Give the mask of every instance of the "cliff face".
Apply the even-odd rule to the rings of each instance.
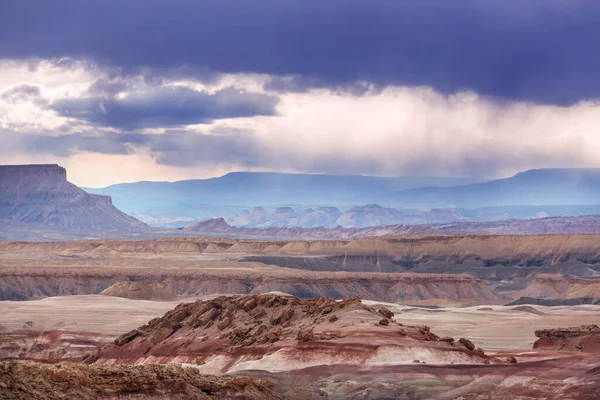
[[[145,225],[134,218],[123,213],[114,207],[109,196],[93,195],[86,192],[66,180],[66,169],[56,165],[10,165],[0,167],[0,220],[29,223],[42,227],[63,228],[73,228],[92,231],[101,230],[129,231],[139,229],[145,229]]]
[[[10,180],[33,179],[61,181],[66,181],[66,169],[55,164],[35,164],[31,165],[8,165],[0,166],[0,180]]]

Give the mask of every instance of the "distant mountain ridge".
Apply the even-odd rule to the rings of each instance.
[[[107,196],[88,193],[67,181],[65,169],[57,165],[16,165],[0,166],[0,221],[4,220],[6,225],[11,222],[35,224],[40,226],[58,228],[69,228],[93,231],[105,230],[116,231],[129,231],[149,228],[144,223],[120,211],[112,205],[111,198]]]
[[[600,204],[600,168],[578,169],[570,169],[537,169],[525,171],[508,178],[479,183],[444,188],[438,187],[426,187],[399,191],[387,197],[384,203],[388,205],[442,207],[452,206],[471,208],[491,206],[545,205],[595,205]]]
[[[173,182],[142,182],[118,184],[99,189],[85,188],[88,192],[97,194],[110,195],[115,205],[122,210],[131,214],[145,214],[152,215],[153,211],[158,213],[165,210],[177,210],[178,215],[197,218],[204,216],[196,214],[199,206],[211,205],[221,209],[233,206],[253,207],[258,206],[306,205],[322,206],[348,204],[352,205],[374,203],[379,199],[396,191],[427,186],[452,186],[477,182],[482,180],[467,178],[420,177],[404,177],[392,178],[365,176],[339,175],[295,174],[263,172],[233,172],[217,178],[188,180]]]
[[[600,205],[600,169],[540,169],[521,172],[511,177],[483,182],[479,180],[464,178],[409,177],[391,178],[360,176],[295,174],[251,172],[236,172],[217,178],[171,182],[143,182],[119,184],[100,189],[87,189],[91,193],[110,195],[117,207],[150,223],[157,221],[156,226],[180,227],[194,220],[203,220],[223,216],[237,226],[296,226],[313,227],[320,223],[326,227],[336,223],[335,211],[322,212],[322,207],[336,207],[343,213],[351,212],[350,207],[376,204],[386,207],[397,207],[416,210],[402,210],[398,213],[390,212],[386,222],[380,215],[372,223],[432,223],[436,222],[498,220],[514,218],[532,218],[548,216],[577,216],[597,213],[583,208]],[[251,217],[254,222],[238,223],[233,218],[243,222],[254,207],[261,207],[273,214],[276,208],[291,206],[296,210],[313,209],[312,216],[300,216],[301,223],[262,224],[259,218]],[[544,209],[534,212],[534,207],[554,207],[550,210]],[[509,209],[482,210],[488,207],[504,207]],[[368,221],[363,218],[362,226],[368,225]],[[531,207],[528,211],[517,207]],[[453,212],[457,218],[450,218]],[[450,208],[461,209],[454,212]]]

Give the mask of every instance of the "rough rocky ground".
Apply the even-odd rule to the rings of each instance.
[[[260,312],[260,304],[249,313],[237,309],[230,326],[220,330],[217,324],[229,308],[224,307],[210,326],[191,329],[183,324],[157,345],[152,344],[151,356],[142,362],[166,361],[181,362],[176,358],[168,359],[168,353],[177,354],[201,371],[215,373],[225,369],[236,375],[265,378],[274,382],[277,391],[290,399],[363,399],[367,398],[388,399],[440,398],[491,399],[537,398],[558,399],[594,399],[599,387],[597,369],[600,365],[595,354],[552,349],[532,349],[535,330],[577,325],[579,320],[588,325],[600,319],[600,307],[589,305],[569,307],[519,307],[489,306],[431,309],[372,302],[365,302],[375,311],[351,309],[358,305],[347,302],[346,306],[321,316],[324,320],[313,329],[313,342],[298,342],[299,320],[307,315],[304,311],[294,311],[287,327],[270,323],[275,311],[284,309],[287,305],[274,305],[266,315],[255,318],[254,312]],[[31,332],[52,327],[56,331],[78,331],[104,337],[104,341],[89,355],[107,345],[104,351],[123,352],[127,361],[127,346],[133,346],[133,359],[142,339],[151,343],[151,335],[166,332],[159,325],[177,319],[176,313],[184,308],[197,313],[209,302],[192,302],[178,308],[178,301],[157,302],[102,296],[70,296],[23,302],[0,302],[0,322],[6,335],[21,331],[27,322],[39,319],[39,324],[29,327]],[[414,363],[391,352],[387,362],[380,362],[388,342],[402,348],[402,342],[416,342],[421,349],[437,350],[426,355],[430,357],[438,357],[448,351],[469,352],[463,345],[449,346],[434,340],[419,340],[423,335],[408,326],[430,325],[430,331],[441,337],[467,338],[476,347],[482,347],[490,360],[497,359],[505,363],[485,365],[481,361],[454,363]],[[230,335],[246,323],[252,325],[258,321],[269,327],[257,339],[281,329],[292,334],[279,335],[277,342],[250,345],[244,355],[230,366],[210,361],[200,365],[195,364],[196,358],[189,360],[190,350],[199,349],[199,356],[207,355],[201,349],[214,343],[218,352],[231,359],[239,356],[245,348],[240,343],[231,345]],[[310,357],[295,361],[300,353],[291,349],[340,342],[349,338],[332,338],[324,340],[316,335],[325,332],[329,334],[355,327],[357,323],[368,330],[349,335],[357,339],[370,331],[378,334],[358,341],[360,346],[354,346],[343,352],[337,352],[339,360],[322,356],[316,361]],[[119,348],[112,340],[154,319],[148,336],[134,338]],[[351,358],[351,354],[360,355],[360,349],[368,346],[381,348],[379,358]],[[393,313],[392,319],[404,325],[378,325],[385,316],[378,311],[383,305]],[[204,342],[195,340],[186,347],[178,345],[197,334],[210,336]],[[79,348],[67,347],[66,359],[82,352]],[[392,332],[400,327],[408,331],[408,339]],[[278,362],[274,354],[281,355],[291,351],[292,357]],[[516,357],[517,364],[506,363],[508,357]],[[328,322],[332,316],[339,316],[335,322]],[[323,307],[332,303],[321,299]],[[307,300],[298,299],[305,307]],[[64,346],[59,340],[54,346]],[[420,354],[420,361],[428,360]],[[171,345],[179,348],[172,352]],[[261,360],[254,359],[262,353]]]
[[[125,368],[116,366],[75,364],[45,364],[29,362],[6,361],[0,363],[0,399],[43,400],[74,399],[88,400],[97,399],[190,399],[223,399],[272,400],[285,398],[274,390],[273,384],[266,380],[241,377],[203,375],[194,369],[171,365],[129,366]]]

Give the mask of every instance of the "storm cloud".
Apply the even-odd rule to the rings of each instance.
[[[255,93],[244,93],[232,88],[223,89],[213,93],[201,92],[185,87],[178,87],[158,86],[139,91],[125,93],[124,96],[77,98],[60,99],[52,103],[51,107],[63,116],[86,121],[94,125],[125,129],[148,128],[159,128],[209,123],[217,119],[275,115],[275,109],[278,99],[271,95]]]
[[[88,57],[102,64],[126,69],[178,67],[179,74],[250,73],[297,77],[294,87],[333,86],[364,81],[383,87],[390,85],[428,86],[444,94],[466,90],[493,97],[563,105],[600,97],[600,81],[596,78],[600,65],[600,2],[580,0],[493,0],[371,1],[275,0],[198,2],[190,0],[160,1],[156,0],[88,1],[61,0],[46,2],[31,0],[6,0],[0,6],[0,58],[27,58]]]

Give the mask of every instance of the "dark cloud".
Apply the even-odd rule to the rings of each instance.
[[[132,150],[129,144],[138,146],[148,143],[149,138],[144,135],[138,134],[127,134],[105,133],[93,134],[74,133],[65,135],[55,136],[50,136],[42,134],[31,134],[22,136],[20,142],[20,146],[28,152],[35,153],[42,153],[51,154],[62,157],[66,157],[81,152],[88,152],[108,154],[129,154]]]
[[[125,97],[114,96],[117,92],[126,88],[127,84],[119,82],[98,81],[92,85],[91,94],[104,94],[104,96],[62,99],[52,102],[51,107],[61,115],[89,122],[93,125],[126,129],[175,127],[193,124],[206,124],[218,119],[248,117],[263,115],[275,115],[275,107],[278,102],[278,97],[258,93],[242,92],[233,88],[228,88],[212,93],[197,91],[186,87],[156,86],[127,92]]]
[[[18,103],[29,102],[33,102],[39,105],[43,105],[47,103],[41,96],[41,92],[39,87],[35,85],[24,84],[20,84],[0,92],[0,99],[8,103],[14,104]]]
[[[600,2],[581,0],[458,0],[344,1],[302,0],[223,0],[215,2],[144,0],[98,1],[58,0],[45,2],[33,0],[4,0],[0,6],[0,58],[11,58],[81,56],[126,70],[147,67],[151,69],[179,68],[179,74],[210,76],[214,72],[252,72],[301,77],[290,89],[297,90],[306,85],[339,85],[365,80],[383,86],[390,84],[427,85],[445,93],[466,89],[497,97],[563,104],[600,96],[600,51]]]

